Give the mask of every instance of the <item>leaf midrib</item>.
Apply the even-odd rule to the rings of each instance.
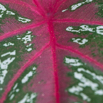
[[[14,75],[13,79],[9,82],[5,91],[3,94],[2,98],[1,99],[0,103],[4,103],[3,102],[6,98],[6,96],[12,87],[14,83],[19,77],[27,67],[28,66],[37,58],[41,55],[44,50],[50,46],[52,47],[52,56],[54,68],[53,67],[54,71],[54,75],[55,87],[55,91],[56,103],[60,103],[59,96],[59,91],[58,76],[57,70],[56,57],[56,47],[60,47],[59,48],[73,52],[78,55],[79,55],[84,58],[90,62],[94,63],[96,65],[101,68],[103,68],[103,65],[94,60],[88,56],[85,55],[78,51],[77,51],[71,47],[68,47],[57,44],[56,41],[54,32],[53,27],[53,23],[56,22],[61,22],[59,23],[68,22],[75,22],[88,24],[103,25],[103,23],[99,22],[82,20],[76,19],[78,20],[74,19],[52,19],[51,21],[51,18],[48,22],[48,30],[50,34],[50,43],[48,43],[38,52],[31,58],[28,61],[25,65],[18,70],[17,74]],[[29,29],[34,28],[41,25],[42,24],[47,23],[46,19],[45,21],[44,19],[43,21],[36,24],[31,24],[27,26],[20,29],[15,30],[12,32],[7,33],[2,36],[0,36],[0,41],[1,41],[7,38],[12,36],[13,34],[21,32],[21,31]],[[45,12],[45,11],[42,7],[37,1],[33,0],[36,5],[39,9],[39,12],[42,12],[39,14],[45,18],[43,19],[47,18]],[[63,0],[58,4],[56,5],[54,12],[55,13],[62,4],[62,3],[68,1],[66,0],[65,1]],[[31,6],[32,10],[36,11],[32,8]]]

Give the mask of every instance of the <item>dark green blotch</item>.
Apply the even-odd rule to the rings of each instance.
[[[71,65],[67,63],[66,66],[68,66],[69,69],[71,69],[71,72],[68,73],[68,76],[71,77],[71,81],[70,85],[67,89],[67,90],[72,87],[77,86],[78,86],[79,83],[83,83],[83,84],[85,83],[81,82],[82,81],[74,77],[74,73],[77,72],[77,73],[81,73],[83,76],[84,77],[89,80],[93,82],[94,83],[98,84],[98,86],[97,90],[103,90],[103,83],[100,83],[102,82],[90,74],[86,72],[85,71],[89,71],[92,73],[97,74],[95,75],[102,76],[103,78],[103,72],[101,72],[101,71],[90,66],[80,60],[79,58],[72,57],[71,58],[76,59],[78,59],[80,64],[81,63],[84,65],[78,66],[69,66]],[[73,96],[78,97],[78,101],[79,99],[83,99],[80,94],[81,93],[83,93],[87,95],[91,100],[90,102],[88,100],[87,103],[102,103],[103,103],[103,95],[96,95],[94,90],[92,90],[90,86],[83,87],[81,86],[83,89],[83,91],[80,91],[79,94],[72,93],[68,91],[69,95],[75,95]],[[82,69],[86,70],[84,71],[78,71],[79,68],[84,68]],[[69,57],[70,58],[69,56],[66,57]]]
[[[14,100],[16,100],[16,102],[19,101],[25,96],[25,94],[30,92],[27,92],[28,91],[28,88],[25,91],[23,89],[24,86],[26,86],[30,81],[36,75],[36,71],[34,70],[34,71],[32,70],[33,67],[36,67],[37,68],[37,65],[34,64],[34,65],[31,66],[29,67],[22,73],[22,75],[17,79],[17,81],[14,83],[14,86],[12,87],[11,91],[8,93],[7,97],[4,103],[12,103]],[[22,81],[21,80],[26,76],[26,74],[28,74],[30,71],[33,71],[33,76],[29,77],[29,80],[26,83],[22,83]],[[16,87],[16,89],[19,89],[19,92],[13,91],[13,88],[14,88],[15,84],[18,84],[18,86]],[[14,98],[12,100],[10,100],[11,94],[15,94]],[[13,91],[13,92],[12,92]]]

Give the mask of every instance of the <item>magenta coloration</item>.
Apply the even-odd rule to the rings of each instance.
[[[103,46],[100,44],[103,44],[103,37],[102,32],[103,26],[102,6],[103,2],[100,0],[99,1],[93,0],[73,0],[75,1],[69,0],[8,0],[0,0],[0,75],[4,79],[0,79],[0,103],[12,103],[8,100],[11,98],[13,103],[20,103],[24,100],[25,102],[36,103],[90,103],[93,99],[88,97],[90,95],[85,93],[86,86],[89,87],[89,85],[82,85],[83,89],[80,86],[80,91],[76,94],[72,92],[76,90],[72,85],[72,88],[69,87],[74,83],[76,83],[79,81],[75,81],[67,74],[69,73],[73,74],[78,74],[78,76],[87,77],[90,83],[90,75],[85,74],[75,73],[73,69],[78,69],[77,73],[82,67],[81,71],[86,70],[85,73],[90,73],[87,67],[97,75],[96,86],[100,85],[99,89],[94,89],[93,93],[94,99],[96,95],[102,96],[103,92],[102,88],[103,84],[98,81],[100,76],[102,79],[102,74],[99,72],[103,73],[102,68],[103,70]],[[37,66],[35,76],[30,72],[32,74],[25,74],[24,82],[29,80],[27,84],[22,86],[22,91],[24,97],[19,92],[15,94],[15,98],[13,95],[10,97],[16,82],[20,80],[22,75],[28,68],[34,64]],[[66,56],[73,59],[68,59],[65,61]],[[98,99],[98,103],[103,103],[102,98],[100,102]],[[68,87],[72,91],[68,92]],[[83,61],[79,63],[77,60]],[[23,98],[27,96],[29,99]],[[35,101],[32,100],[35,96]],[[22,35],[26,32],[25,36]],[[92,93],[91,89],[89,93]],[[36,95],[33,97],[33,93]],[[77,58],[79,59],[74,59],[73,58]],[[22,98],[19,98],[21,95]],[[79,64],[81,63],[85,65]],[[16,41],[19,40],[19,42]]]

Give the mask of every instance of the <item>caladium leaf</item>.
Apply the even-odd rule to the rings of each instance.
[[[0,103],[102,103],[103,101],[103,69],[102,71],[103,66],[102,62],[103,62],[103,16],[102,10],[103,6],[103,0],[73,0],[75,1],[67,0],[8,0],[0,0]]]

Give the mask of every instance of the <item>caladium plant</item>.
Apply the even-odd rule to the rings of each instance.
[[[103,0],[42,0],[0,0],[0,103],[103,103],[103,25]]]

